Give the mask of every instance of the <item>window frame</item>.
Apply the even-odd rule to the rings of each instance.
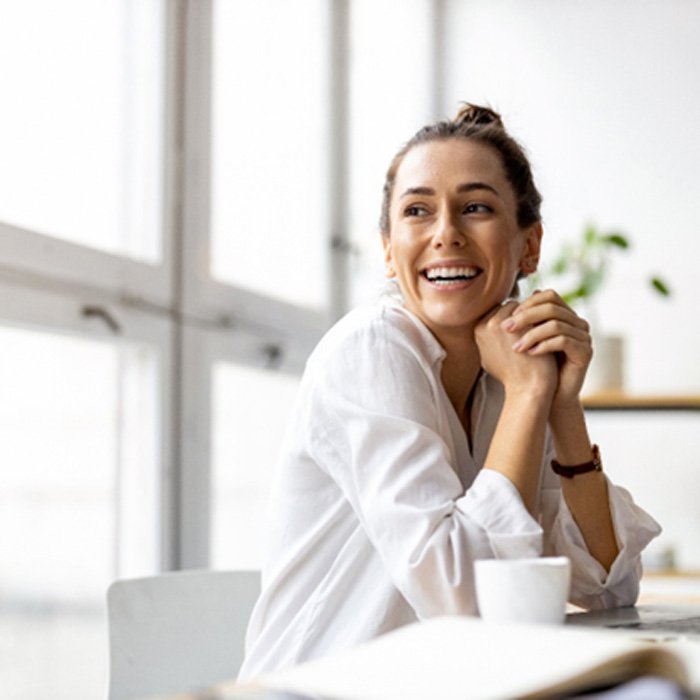
[[[154,565],[158,568],[168,568],[170,564],[168,543],[172,538],[173,529],[171,499],[173,436],[172,423],[169,419],[169,408],[172,402],[173,355],[168,321],[122,304],[115,303],[107,297],[92,294],[88,297],[70,292],[27,286],[0,279],[0,325],[19,329],[64,335],[112,344],[135,343],[147,345],[155,351],[158,359],[157,378],[158,387],[157,403],[160,419],[154,427],[158,448],[158,458],[154,468],[160,479],[157,498],[158,502],[152,520],[156,538],[160,544]],[[86,308],[100,309],[102,313],[85,313]],[[117,331],[109,323],[119,324]]]

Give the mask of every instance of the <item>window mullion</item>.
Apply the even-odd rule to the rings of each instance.
[[[173,455],[173,477],[170,493],[170,568],[195,568],[209,566],[210,475],[208,430],[210,409],[210,362],[200,343],[201,332],[186,319],[195,318],[217,324],[218,318],[197,302],[196,296],[202,277],[208,274],[209,244],[209,212],[211,44],[211,26],[212,4],[210,0],[180,0],[176,5],[171,33],[173,70],[171,107],[176,129],[172,145],[178,156],[172,162],[173,177],[176,183],[177,216],[173,224],[176,256],[173,295],[181,318],[174,331],[174,369],[173,380],[175,396],[171,418],[177,437]]]

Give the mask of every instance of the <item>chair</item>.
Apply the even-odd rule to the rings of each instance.
[[[236,676],[243,659],[245,631],[250,613],[260,590],[260,574],[256,571],[181,571],[166,573],[152,577],[117,581],[110,586],[107,596],[110,665],[109,700],[131,700],[148,696],[183,691],[193,691]]]

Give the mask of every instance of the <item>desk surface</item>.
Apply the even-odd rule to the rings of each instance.
[[[249,686],[240,686],[230,683],[198,693],[170,695],[154,698],[148,698],[143,700],[323,700],[317,697],[313,698],[276,690],[271,690]]]
[[[634,619],[642,611],[666,615],[670,612],[679,616],[700,615],[700,572],[667,572],[659,574],[648,574],[643,578],[639,606],[595,613],[581,613],[569,615],[570,624],[581,624],[585,626],[601,627],[617,619]],[[283,692],[268,690],[251,685],[247,686],[239,686],[231,682],[200,693],[170,695],[149,700],[321,700]]]
[[[682,632],[674,632],[674,634],[690,635],[700,641],[700,604],[694,603],[661,603],[657,604],[642,604],[635,606],[575,613],[567,615],[567,625],[601,628],[619,629],[624,632],[628,632],[637,630],[646,632],[652,630],[668,637],[667,630],[671,630],[676,621],[683,621],[692,620],[694,629]]]

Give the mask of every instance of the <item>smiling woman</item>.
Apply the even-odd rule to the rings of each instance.
[[[397,281],[401,298],[352,311],[325,335],[308,362],[272,494],[263,592],[251,618],[243,678],[326,654],[376,636],[414,620],[444,614],[475,614],[473,563],[477,559],[564,555],[572,559],[571,601],[588,608],[630,604],[636,599],[641,572],[640,551],[659,531],[658,525],[602,473],[599,449],[590,443],[578,395],[592,354],[588,326],[551,290],[516,302],[517,279],[536,270],[541,243],[540,200],[527,159],[493,110],[467,105],[455,119],[424,127],[395,157],[387,174],[381,220],[387,276]]]

